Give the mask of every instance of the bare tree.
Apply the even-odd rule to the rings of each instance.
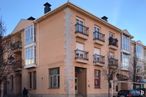
[[[0,90],[1,95],[0,96],[2,97],[3,95],[3,87],[2,83],[3,77],[3,73],[5,69],[4,65],[3,52],[3,41],[5,30],[4,25],[2,19],[0,19],[0,88],[1,92]]]
[[[7,82],[7,81],[10,74],[15,73],[16,67],[18,63],[18,65],[21,64],[19,59],[19,62],[17,59],[19,58],[16,58],[16,53],[15,55],[14,50],[20,46],[19,44],[21,43],[19,42],[18,41],[13,43],[11,39],[12,35],[10,35],[4,36],[6,29],[2,20],[1,18],[0,21],[0,91],[1,89],[0,94],[1,92],[0,96],[3,97],[3,96],[8,93],[6,93],[4,92],[8,89],[3,85],[8,83]]]
[[[3,75],[1,75],[4,69],[3,67],[4,63],[3,54],[3,46],[4,48],[3,44],[3,40],[5,31],[5,29],[2,19],[0,19],[0,83],[1,81],[1,76]]]
[[[19,75],[17,74],[21,73],[22,64],[21,51],[22,47],[21,38],[21,34],[20,32],[13,34],[15,33],[5,36],[4,37],[5,31],[6,33],[5,27],[1,18],[0,23],[0,91],[1,89],[0,94],[1,92],[0,97],[2,97],[8,93],[4,91],[7,91],[7,87],[5,87],[5,83],[6,85],[9,80],[10,82],[9,78],[11,78],[11,76],[19,77]]]

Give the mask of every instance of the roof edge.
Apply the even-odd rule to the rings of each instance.
[[[68,2],[64,4],[59,7],[58,7],[50,12],[47,13],[34,21],[34,23],[36,23],[40,22],[49,16],[50,16],[63,9],[67,7],[69,7],[75,10],[77,10],[88,16],[97,21],[98,21],[103,24],[115,30],[116,30],[121,33],[123,31],[121,29],[105,21],[98,17],[83,9],[77,6],[70,2]]]

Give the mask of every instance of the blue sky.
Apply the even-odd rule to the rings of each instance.
[[[146,46],[146,4],[146,0],[70,0],[72,3],[82,8],[99,17],[106,16],[109,18],[109,23],[110,23],[120,28],[121,29],[127,29],[135,38],[133,39],[137,40],[141,40]],[[48,2],[52,4],[52,9],[54,9],[68,1],[66,0],[0,0],[0,15],[2,18],[6,26],[7,30],[7,34],[11,32],[15,27],[17,23],[18,23],[21,18],[26,19],[31,16],[38,18],[43,15],[43,4],[46,2]]]

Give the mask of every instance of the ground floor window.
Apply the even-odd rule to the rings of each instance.
[[[95,70],[94,73],[94,87],[96,88],[100,88],[100,77],[101,71],[99,70]]]
[[[29,72],[29,88],[32,89],[36,89],[36,71],[31,71],[33,72]]]
[[[60,75],[59,68],[53,68],[49,69],[49,87],[52,88],[59,88],[60,84]]]

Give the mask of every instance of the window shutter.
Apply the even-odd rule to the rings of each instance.
[[[96,54],[100,55],[100,49],[94,48],[94,54]]]
[[[76,43],[76,49],[83,50],[84,50],[84,44],[78,43]]]

